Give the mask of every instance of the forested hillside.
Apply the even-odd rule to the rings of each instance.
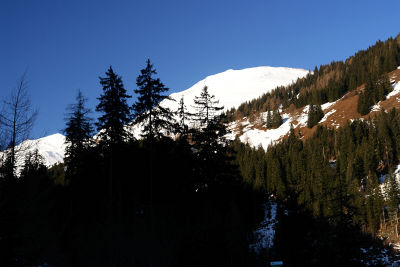
[[[398,243],[399,183],[398,177],[393,172],[398,168],[400,145],[400,113],[396,108],[387,113],[383,111],[373,119],[363,121],[357,120],[334,130],[319,126],[313,136],[304,142],[295,136],[293,129],[288,138],[278,144],[270,146],[266,152],[261,148],[255,149],[236,140],[234,147],[237,152],[237,161],[243,180],[252,185],[254,189],[268,192],[284,203],[285,207],[294,214],[303,213],[344,231],[354,231],[362,234],[387,238],[387,242]],[[308,228],[314,234],[313,238],[325,246],[327,242],[348,242],[352,245],[346,249],[355,249],[361,246],[357,235],[349,235],[342,240],[324,240],[325,234]],[[292,258],[286,249],[282,252],[286,258]]]
[[[362,85],[370,80],[375,81],[381,78],[380,76],[396,69],[400,64],[400,34],[395,38],[390,38],[384,42],[379,41],[374,45],[365,50],[361,50],[344,61],[333,62],[329,64],[315,67],[314,71],[303,78],[298,79],[294,84],[283,87],[279,87],[257,99],[244,103],[236,109],[231,109],[227,116],[232,119],[240,119],[251,114],[276,109],[280,104],[285,110],[292,104],[297,108],[312,104],[322,104],[328,102],[332,102],[338,99],[348,92],[353,90]]]

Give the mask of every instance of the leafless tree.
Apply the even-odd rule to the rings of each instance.
[[[31,105],[30,96],[28,90],[28,84],[26,80],[26,73],[24,73],[18,81],[16,87],[11,91],[10,95],[3,100],[2,106],[2,110],[0,114],[0,128],[1,132],[0,135],[4,141],[5,148],[7,148],[9,153],[10,161],[14,175],[18,160],[18,156],[21,151],[28,149],[22,147],[16,148],[17,145],[28,138],[38,113],[38,111],[33,109]]]

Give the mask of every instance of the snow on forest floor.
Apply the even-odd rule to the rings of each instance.
[[[269,200],[264,206],[264,217],[263,221],[259,224],[258,228],[253,231],[253,234],[255,242],[249,245],[249,249],[259,255],[262,251],[273,247],[274,243],[275,233],[275,226],[277,222],[276,216],[277,214],[277,203],[271,200]]]
[[[360,262],[367,266],[400,266],[400,260],[398,257],[394,258],[393,257],[390,249],[388,248],[378,251],[372,246],[368,248],[360,248],[361,251],[365,258]]]

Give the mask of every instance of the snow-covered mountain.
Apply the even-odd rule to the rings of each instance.
[[[37,149],[39,153],[43,156],[44,162],[47,166],[50,166],[60,162],[63,162],[64,158],[65,144],[65,136],[61,134],[57,133],[56,134],[50,135],[39,139],[33,140],[26,140],[17,146],[16,147],[16,151],[18,152],[17,165],[22,166],[26,155],[33,152]],[[1,158],[4,152],[0,152],[0,156]]]
[[[195,96],[199,96],[204,86],[208,87],[209,93],[215,95],[216,99],[220,101],[219,104],[223,106],[227,109],[234,107],[238,107],[241,103],[254,99],[270,91],[278,86],[285,86],[308,74],[309,70],[280,67],[266,67],[260,67],[248,68],[240,70],[229,70],[213,75],[209,76],[193,85],[192,87],[180,92],[171,94],[170,97],[177,101],[164,100],[161,105],[171,108],[171,110],[177,110],[179,101],[182,96],[189,111],[193,112],[193,100]],[[55,134],[35,140],[26,140],[16,148],[24,151],[20,154],[21,166],[26,153],[31,152],[37,149],[44,159],[46,165],[50,166],[56,163],[63,161],[65,148],[65,137],[61,134]],[[141,127],[137,125],[131,129],[137,139],[141,132]]]
[[[185,104],[189,111],[194,111],[192,106],[195,96],[199,96],[202,89],[207,85],[209,93],[215,97],[225,109],[229,109],[233,107],[238,107],[240,104],[258,97],[272,90],[279,86],[283,86],[288,85],[300,78],[307,75],[309,71],[302,69],[279,67],[273,67],[264,66],[260,67],[248,68],[240,70],[229,70],[213,75],[209,76],[193,85],[193,86],[183,91],[169,95],[176,101],[165,100],[160,104],[173,110],[177,110],[179,100],[183,95]]]

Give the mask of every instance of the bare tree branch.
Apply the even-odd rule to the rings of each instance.
[[[28,90],[28,83],[26,80],[26,71],[18,81],[16,86],[8,97],[3,100],[2,106],[2,110],[0,114],[0,145],[10,150],[10,157],[13,171],[15,171],[18,160],[18,157],[21,152],[29,148],[23,146],[15,147],[28,138],[38,113],[37,110],[32,109],[31,105],[30,96]]]

